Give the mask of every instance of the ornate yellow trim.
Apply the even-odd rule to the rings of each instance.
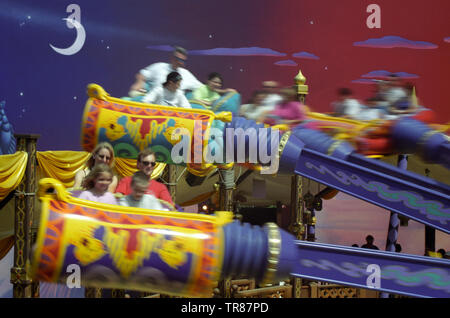
[[[285,124],[280,124],[272,126],[269,128],[273,129],[277,129],[283,131],[289,131],[290,129],[289,125]]]
[[[233,162],[229,162],[231,163],[217,163],[216,166],[219,170],[220,169],[228,170],[233,168],[235,163]]]
[[[168,106],[158,105],[126,100],[110,96],[110,94],[105,91],[100,85],[92,83],[88,85],[87,95],[91,98],[93,98],[121,104],[133,107],[140,107],[155,108],[163,110],[172,111],[174,110],[174,107]],[[200,114],[204,114],[216,119],[216,114],[210,110],[196,109],[183,108],[183,112],[195,113]],[[175,107],[178,111],[180,109]]]
[[[344,141],[341,140],[334,142],[329,148],[327,151],[327,155],[330,155],[330,157],[333,153],[343,142]]]
[[[198,221],[210,222],[218,226],[228,223],[222,219],[226,216],[219,217],[211,215],[206,215],[194,213],[180,213],[176,211],[145,210],[140,208],[124,207],[119,205],[115,205],[102,203],[80,199],[72,196],[60,182],[51,178],[44,178],[39,181],[39,189],[38,194],[40,200],[47,199],[60,200],[69,203],[89,208],[127,214],[131,213],[136,214],[169,217],[179,219],[186,219]]]
[[[326,121],[330,121],[330,124],[335,123],[342,123],[357,126],[367,126],[374,125],[376,121],[370,122],[364,122],[346,118],[340,117],[335,117],[325,114],[314,112],[307,112],[306,116],[310,119],[314,119]]]
[[[292,133],[293,132],[289,131],[282,135],[282,136],[280,140],[279,145],[278,158],[281,158],[281,156],[288,141]]]
[[[39,198],[53,198],[56,196],[57,199],[61,201],[67,201],[69,200],[71,196],[62,183],[55,179],[51,178],[42,178],[39,182],[39,187],[38,194]]]
[[[271,283],[275,278],[279,261],[281,250],[281,236],[278,228],[275,223],[267,223],[266,225],[268,237],[268,250],[267,267],[265,272],[263,276],[262,283],[265,284]]]
[[[385,157],[386,156],[378,154],[376,155],[370,155],[366,156],[367,158],[378,159]]]
[[[233,212],[227,211],[216,211],[215,214],[217,218],[217,220],[216,224],[220,226],[223,226],[233,221]]]
[[[299,72],[294,79],[297,89],[297,94],[303,95],[307,95],[308,93],[308,85],[305,85],[306,79],[302,73],[300,69]]]
[[[224,112],[220,112],[216,114],[215,115],[215,119],[220,120],[224,122],[231,122],[232,120],[232,112],[226,111],[222,111]]]
[[[94,98],[99,99],[106,101],[110,95],[99,85],[97,84],[89,84],[87,88],[87,94],[90,98]]]

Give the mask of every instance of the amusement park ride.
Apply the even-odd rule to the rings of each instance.
[[[309,112],[304,123],[291,127],[281,125],[270,127],[234,115],[232,99],[218,101],[213,111],[193,102],[193,110],[153,105],[111,97],[97,84],[88,85],[89,97],[83,115],[81,141],[83,149],[90,153],[98,142],[110,142],[117,158],[135,158],[140,150],[150,146],[155,151],[158,162],[168,164],[169,189],[175,195],[174,159],[169,155],[182,137],[172,138],[173,131],[183,128],[194,138],[186,144],[190,156],[202,160],[180,164],[193,176],[204,178],[218,171],[221,181],[219,185],[219,211],[211,215],[178,212],[152,211],[92,202],[76,198],[61,182],[52,178],[41,178],[37,193],[41,202],[40,222],[30,267],[16,254],[12,277],[17,298],[21,295],[20,288],[38,281],[65,282],[68,274],[65,269],[71,264],[77,264],[81,269],[82,285],[89,287],[123,289],[190,297],[212,297],[215,286],[225,289],[231,278],[252,278],[261,285],[275,283],[290,277],[298,290],[301,278],[416,297],[450,297],[450,260],[396,253],[391,249],[395,243],[399,216],[417,221],[431,228],[450,234],[450,186],[407,170],[405,154],[414,154],[426,161],[450,169],[450,145],[447,126],[433,125],[430,120],[433,111],[426,109],[394,120],[362,122]],[[387,251],[376,251],[314,242],[314,211],[320,207],[322,197],[334,195],[337,190],[391,211]],[[252,149],[258,154],[269,151],[280,164],[276,173],[291,176],[291,234],[271,222],[262,227],[240,222],[233,217],[234,165],[242,165],[254,174],[265,169],[261,156],[257,156],[257,162],[249,162]],[[30,253],[32,240],[30,228],[23,229],[16,224],[16,253]],[[322,191],[308,199],[302,193],[302,176],[323,185]],[[261,134],[240,140],[226,133],[230,129],[268,128]],[[204,148],[212,145],[221,153],[223,161],[205,162],[203,154]],[[300,72],[296,84],[299,99],[304,101],[308,88]],[[399,155],[398,167],[377,159],[387,155]],[[245,142],[245,162],[237,162],[238,142]],[[34,151],[32,146],[18,138],[18,148]],[[27,174],[34,169],[34,157],[29,152]],[[29,221],[30,211],[17,214]],[[26,194],[34,191],[31,187],[19,191]],[[26,196],[17,196],[17,201],[30,199]],[[224,147],[234,140],[234,148]],[[35,209],[31,204],[24,209]]]

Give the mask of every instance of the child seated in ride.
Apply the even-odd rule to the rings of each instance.
[[[338,91],[338,100],[332,104],[334,109],[334,115],[338,117],[353,118],[359,114],[362,108],[361,104],[357,99],[353,98],[353,92],[348,88],[339,88]]]
[[[389,115],[405,115],[414,113],[418,111],[419,107],[417,103],[417,99],[415,96],[415,89],[413,83],[405,83],[404,89],[407,95],[399,99],[392,105],[388,109]]]
[[[103,203],[112,204],[118,204],[114,196],[108,189],[113,180],[113,173],[110,167],[107,164],[101,163],[96,165],[95,165],[89,173],[84,179],[82,185],[85,190],[77,198]]]
[[[304,107],[297,99],[297,91],[293,88],[289,87],[281,90],[280,92],[282,95],[283,99],[281,103],[277,105],[273,111],[263,114],[263,115],[260,121],[270,125],[284,124],[293,125],[299,123],[305,119],[305,111]]]
[[[124,197],[119,200],[119,204],[123,206],[141,208],[155,210],[162,210],[169,211],[165,208],[163,206],[155,196],[146,193],[149,185],[149,177],[145,173],[141,171],[137,171],[133,176],[131,181],[131,185],[132,193]]]
[[[143,97],[142,102],[147,103],[159,105],[176,107],[187,108],[192,108],[189,102],[182,91],[180,89],[182,79],[181,75],[177,72],[172,72],[167,75],[166,82],[159,86],[155,87]]]
[[[353,97],[352,91],[348,88],[339,88],[338,93],[339,99],[333,103],[334,109],[334,116],[341,117],[355,120],[364,121],[379,119],[383,118],[385,113],[382,109],[378,108],[377,105],[381,98],[374,97],[366,100],[365,105],[361,102]]]
[[[239,116],[245,117],[245,118],[257,121],[260,119],[262,114],[272,111],[275,108],[271,106],[263,106],[262,102],[266,97],[266,91],[259,90],[254,92],[252,97],[250,103],[242,105],[239,110]]]

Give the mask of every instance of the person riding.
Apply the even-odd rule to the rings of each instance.
[[[136,75],[136,80],[130,89],[129,96],[134,97],[145,94],[155,87],[158,87],[165,82],[168,74],[172,72],[178,72],[183,78],[180,88],[184,93],[188,91],[193,91],[203,84],[189,71],[184,67],[187,60],[188,53],[184,48],[177,46],[174,49],[170,58],[170,63],[160,62],[152,64],[143,69]]]
[[[161,105],[178,107],[185,108],[192,108],[184,93],[180,90],[180,86],[182,81],[181,75],[177,72],[172,72],[167,75],[166,82],[159,86],[154,88],[147,94],[143,97],[142,102],[147,103]]]

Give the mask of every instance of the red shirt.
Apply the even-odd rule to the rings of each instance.
[[[173,202],[170,193],[165,185],[155,180],[150,180],[150,182],[146,194],[150,194],[155,196],[157,198],[168,202],[173,205]],[[119,192],[125,195],[129,195],[132,191],[131,186],[132,177],[128,176],[121,179],[115,191],[115,192]]]

